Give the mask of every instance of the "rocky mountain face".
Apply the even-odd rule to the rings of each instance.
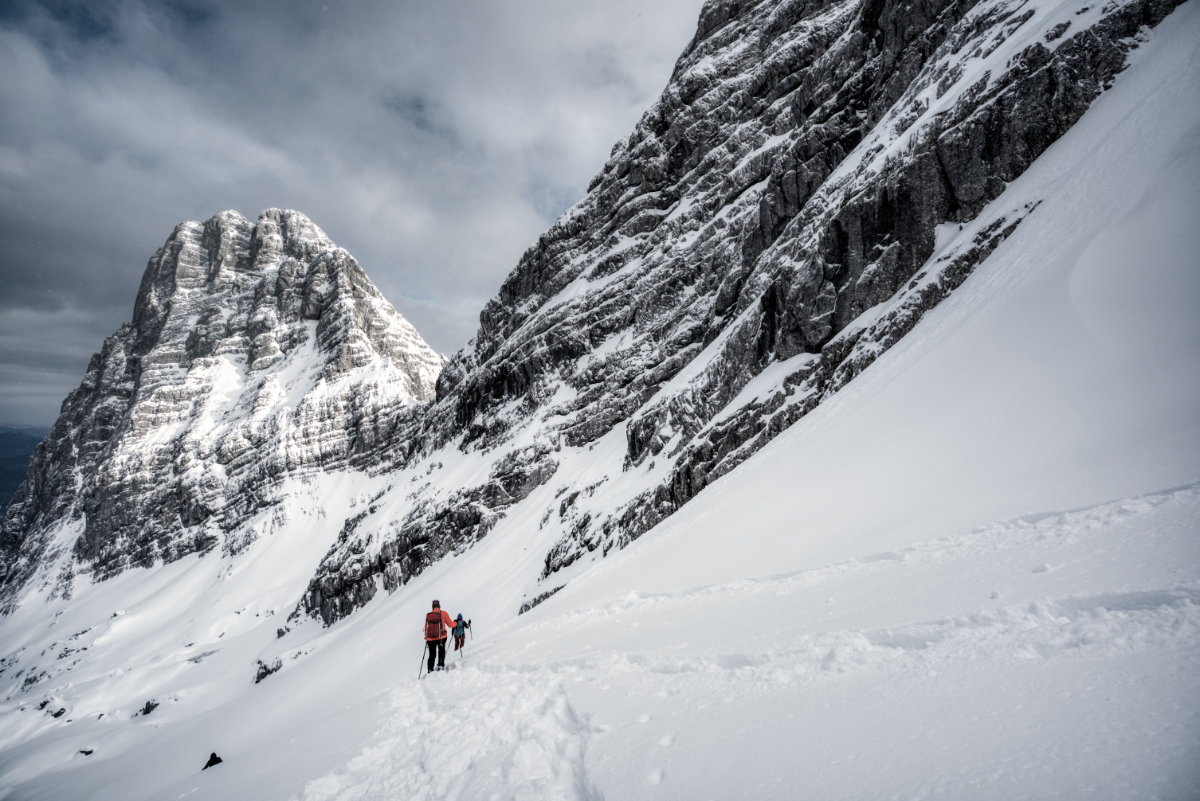
[[[860,374],[965,279],[1037,207],[999,208],[971,237],[958,234],[1064,133],[1121,71],[1142,30],[1166,18],[1174,0],[1035,2],[1028,0],[713,0],[704,7],[696,33],[662,95],[591,183],[587,196],[538,240],[483,310],[478,335],[443,370],[417,452],[435,469],[437,449],[458,449],[489,465],[470,486],[430,484],[408,497],[408,514],[385,525],[357,519],[323,562],[299,610],[333,622],[369,600],[379,584],[392,591],[425,565],[484,536],[506,514],[542,483],[556,485],[555,502],[538,511],[542,528],[557,532],[530,604],[563,585],[577,560],[626,544],[659,522]],[[612,434],[623,441],[619,456],[598,480],[557,471],[566,453],[593,449]]]
[[[376,294],[354,262],[298,214],[267,212],[255,226],[231,215],[180,227],[148,268],[133,322],[107,341],[34,463],[4,522],[4,586],[18,586],[55,543],[68,541],[75,558],[63,563],[101,578],[121,569],[216,546],[237,551],[247,513],[270,503],[279,476],[347,466],[391,477],[362,510],[343,522],[293,614],[334,623],[448,555],[472,546],[507,518],[539,521],[520,533],[538,554],[538,573],[525,578],[529,606],[557,589],[588,562],[644,533],[850,382],[946,298],[1038,205],[1006,206],[1003,188],[1046,152],[1120,73],[1141,32],[1165,19],[1176,2],[1167,0],[711,0],[665,91],[592,182],[587,195],[532,246],[481,313],[479,333],[444,366]],[[69,520],[83,520],[80,532],[31,538]]]
[[[34,455],[26,479],[7,510],[3,525],[0,581],[11,604],[13,592],[47,562],[62,564],[57,587],[67,593],[76,572],[101,580],[132,566],[147,566],[219,546],[229,553],[243,549],[254,535],[243,525],[251,516],[277,502],[281,479],[352,464],[358,455],[385,447],[400,417],[431,398],[443,361],[375,289],[355,260],[301,213],[268,209],[253,223],[234,212],[224,212],[203,223],[182,223],[147,264],[131,322],[112,335],[93,358],[81,385],[65,400],[59,420]]]

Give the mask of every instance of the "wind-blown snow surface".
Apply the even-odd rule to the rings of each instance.
[[[964,285],[851,385],[641,539],[588,570],[526,616],[511,616],[545,550],[529,534],[539,523],[514,512],[471,550],[431,567],[399,591],[326,630],[310,621],[277,641],[274,635],[321,554],[317,536],[307,553],[280,532],[260,537],[235,568],[214,553],[84,587],[72,602],[30,603],[0,622],[3,654],[63,653],[60,670],[89,648],[77,670],[45,676],[26,694],[10,668],[0,678],[0,797],[15,799],[754,798],[1198,798],[1200,791],[1200,341],[1196,221],[1200,219],[1200,6],[1182,5],[1133,56],[1133,64],[1074,128],[971,225],[945,234],[945,248],[1014,209],[1036,208]],[[475,636],[455,670],[417,682],[420,620],[432,596],[475,619]],[[329,498],[328,522],[356,513],[389,481],[344,474],[293,488]],[[564,452],[562,470],[587,471],[590,454]],[[256,661],[281,668],[255,685]],[[619,430],[595,447],[623,448]],[[201,773],[212,750],[226,761]]]

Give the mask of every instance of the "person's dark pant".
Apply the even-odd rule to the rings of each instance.
[[[456,651],[464,646],[465,638],[465,634],[463,635],[454,635],[454,650]]]
[[[444,637],[438,640],[427,641],[428,659],[427,664],[427,668],[430,673],[435,669],[435,657],[438,668],[444,668],[445,664],[446,644],[446,638]]]

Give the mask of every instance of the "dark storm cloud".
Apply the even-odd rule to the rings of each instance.
[[[0,422],[47,424],[105,336],[129,318],[142,269],[178,222],[234,208],[249,216],[273,206],[301,209],[359,259],[380,288],[437,350],[454,351],[474,333],[479,310],[529,243],[583,193],[588,181],[661,88],[693,29],[701,0],[563,3],[559,0],[412,0],[374,3],[9,3],[0,16]]]

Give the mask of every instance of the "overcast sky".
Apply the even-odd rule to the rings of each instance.
[[[383,293],[437,350],[450,355],[475,333],[479,311],[529,244],[584,193],[587,183],[663,87],[678,56],[692,36],[702,0],[382,0],[378,2],[0,2],[0,424],[49,425],[104,338],[128,320],[144,266],[176,224],[232,208],[253,219],[265,207],[300,209],[356,257]]]

